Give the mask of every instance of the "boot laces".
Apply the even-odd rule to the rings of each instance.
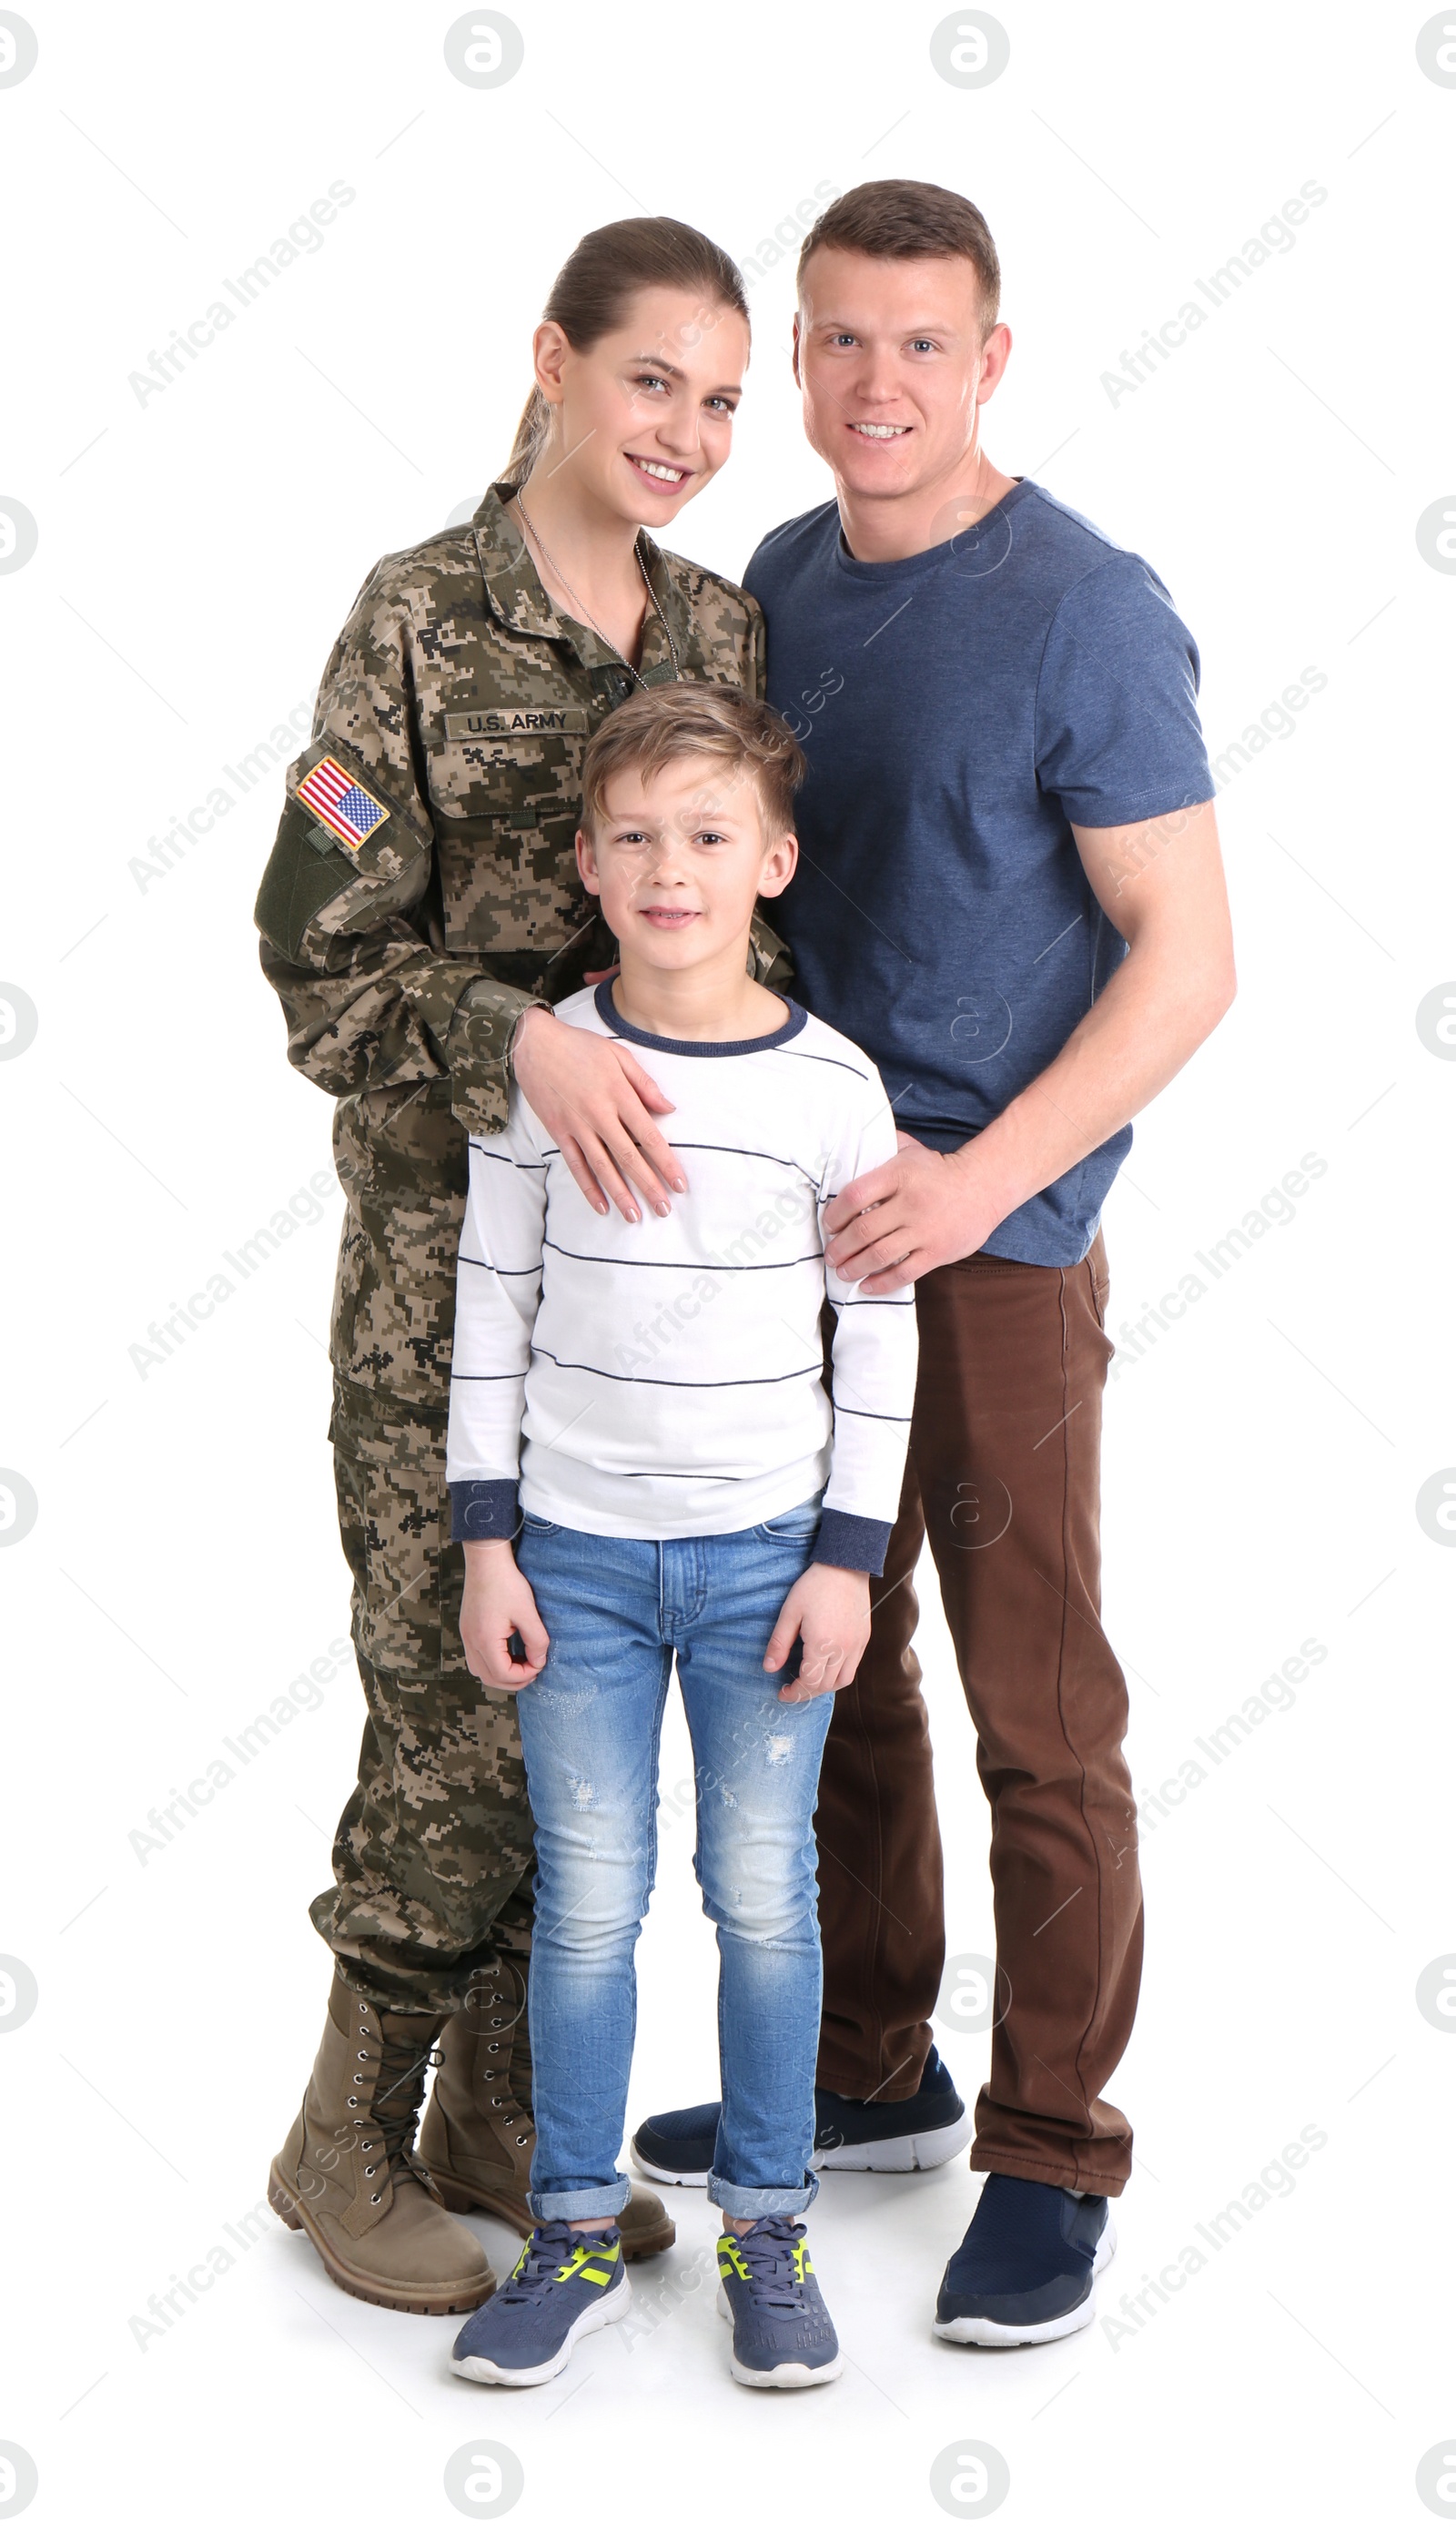
[[[438,2063],[440,2053],[433,2042],[421,2052],[411,2042],[381,2030],[379,2066],[370,2109],[384,2147],[384,2166],[392,2180],[413,2174],[413,2155],[416,2130],[427,2070]]]
[[[499,1972],[493,1980],[479,1979],[472,1988],[466,2008],[468,2020],[477,2038],[487,2029],[513,2033],[525,2010],[524,1999],[517,2000],[512,1980]],[[515,2096],[509,2070],[509,2038],[504,2042],[497,2038],[487,2043],[490,2054],[507,2054],[507,2067],[494,2069],[488,2078],[498,2087],[487,2099],[490,2110],[501,2114],[503,2125],[520,2129],[510,2140],[519,2151],[533,2141],[534,2125],[532,2113]]]

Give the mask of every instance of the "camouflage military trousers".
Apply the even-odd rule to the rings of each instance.
[[[434,1413],[340,1379],[331,1424],[342,1543],[353,1575],[352,1631],[367,1707],[356,1788],[343,1811],[333,1848],[335,1886],[311,1902],[311,1921],[342,1962],[349,1983],[381,2009],[449,2011],[459,2005],[473,1971],[492,1966],[500,1950],[523,1956],[530,1946],[534,1843],[513,1698],[484,1691],[467,1669],[457,1620],[464,1574],[463,1551],[449,1543],[449,1502],[445,1475],[446,1411]]]

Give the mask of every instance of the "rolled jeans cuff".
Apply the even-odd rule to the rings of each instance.
[[[582,2220],[619,2215],[628,2205],[632,2191],[631,2180],[620,2178],[612,2183],[600,2186],[527,2192],[531,2214],[538,2222]]]
[[[708,2201],[727,2217],[757,2220],[777,2215],[800,2215],[812,2204],[818,2191],[818,2177],[810,2169],[801,2188],[762,2189],[734,2185],[710,2173],[706,2191]]]

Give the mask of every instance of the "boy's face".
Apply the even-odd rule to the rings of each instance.
[[[646,779],[638,768],[627,768],[609,782],[594,833],[582,829],[576,838],[579,867],[587,889],[600,898],[603,913],[627,959],[657,969],[686,970],[736,946],[745,951],[756,896],[777,897],[793,875],[799,850],[794,835],[766,836],[757,787],[748,772],[703,755],[674,760]]]

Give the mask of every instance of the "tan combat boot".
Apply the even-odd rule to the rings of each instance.
[[[440,2062],[420,2134],[420,2156],[444,2206],[456,2212],[475,2210],[492,2214],[524,2237],[533,2226],[527,2196],[535,2132],[530,2110],[521,2106],[519,2095],[530,2093],[530,2064],[525,2023],[524,1981],[509,1961],[501,1961],[493,1971],[476,1974],[463,2008],[446,2023],[440,2041]],[[645,2259],[671,2247],[676,2228],[660,2198],[647,2188],[634,2187],[630,2202],[618,2218],[626,2260]]]
[[[299,2116],[269,2174],[268,2201],[289,2228],[306,2230],[335,2284],[360,2299],[404,2312],[436,2315],[474,2310],[495,2290],[495,2275],[475,2236],[437,2204],[412,2153],[416,2121],[440,2016],[380,2012],[334,1976],[324,2034]]]

